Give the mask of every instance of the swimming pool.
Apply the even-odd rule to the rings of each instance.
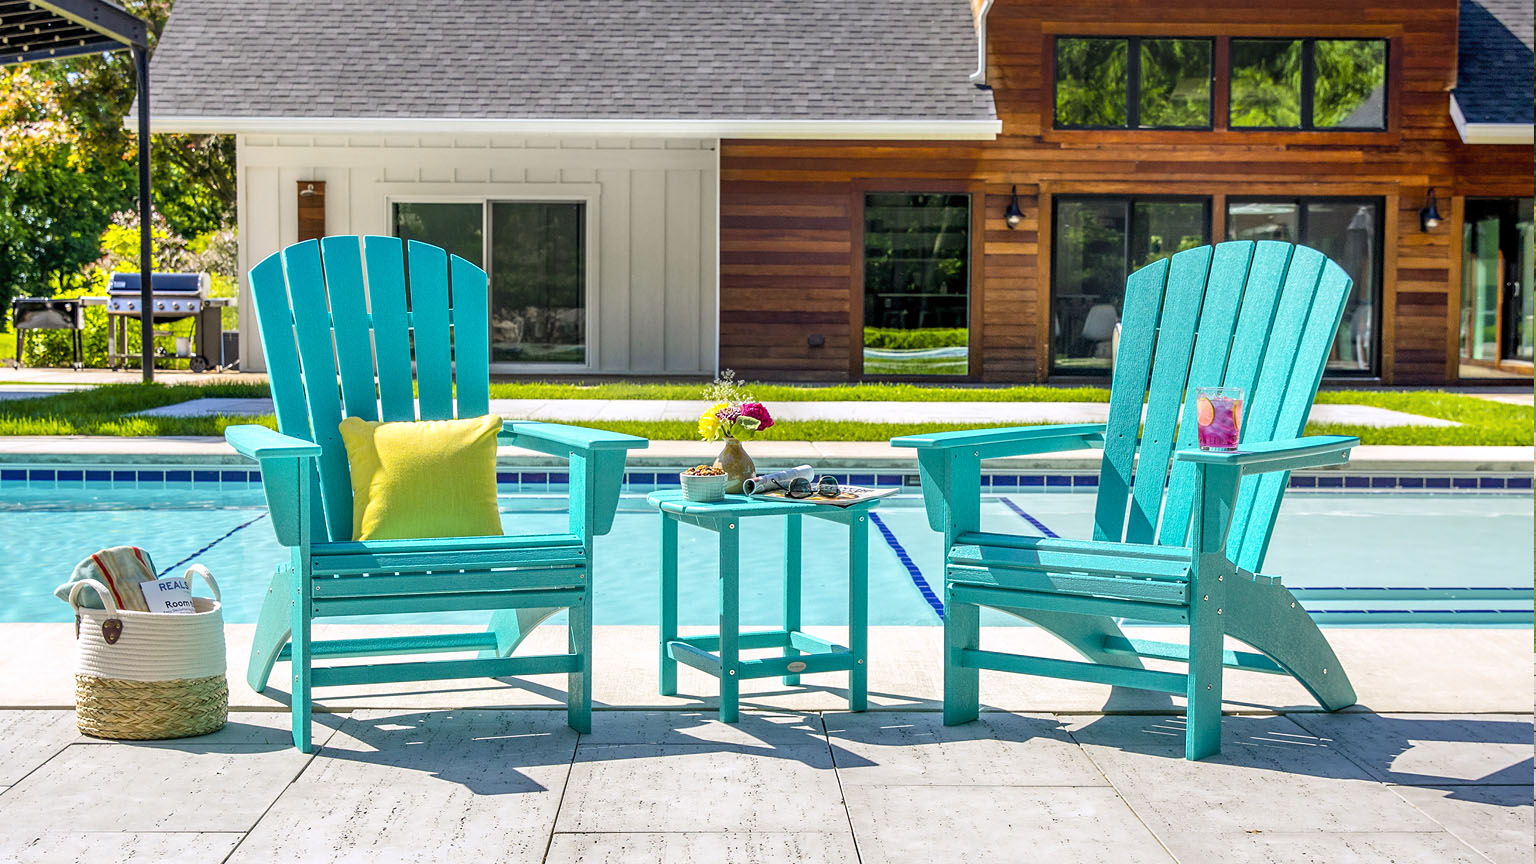
[[[272,569],[288,555],[272,536],[259,484],[166,483],[160,488],[92,488],[88,485],[8,488],[0,507],[0,622],[69,621],[70,610],[50,594],[80,559],[99,548],[130,543],[145,547],[163,571],[187,558],[208,565],[223,589],[226,621],[254,622]],[[1530,609],[1533,509],[1530,494],[1293,493],[1286,497],[1265,572],[1282,576],[1292,588],[1494,588],[1470,599],[1420,602],[1421,609]],[[939,625],[942,606],[923,586],[941,594],[941,538],[929,529],[916,490],[881,503],[870,539],[870,623],[874,625]],[[596,540],[596,624],[654,624],[658,621],[658,516],[645,505],[643,487],[625,493],[612,533]],[[1092,493],[1019,490],[984,498],[983,530],[1089,537],[1094,501]],[[805,622],[813,626],[846,624],[846,528],[819,520],[805,520]],[[779,620],[782,520],[769,518],[743,522],[742,621],[747,626],[773,625]],[[715,621],[714,535],[684,525],[680,535],[680,622],[687,627]],[[544,493],[506,492],[499,498],[507,532],[564,531],[566,501],[553,484]],[[480,623],[485,613],[449,613],[397,619],[411,622]],[[1310,610],[1372,608],[1374,599],[1315,602],[1303,599]],[[1013,617],[997,614],[983,623],[1018,623]],[[1462,615],[1468,624],[1487,620]]]

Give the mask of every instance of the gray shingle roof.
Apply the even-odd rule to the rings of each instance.
[[[158,117],[446,118],[487,119],[994,120],[991,93],[967,82],[977,54],[967,0],[406,0],[178,0],[152,61],[153,113]]]
[[[1532,0],[1460,0],[1458,78],[1455,93],[1456,101],[1468,123],[1533,123],[1533,101],[1536,97],[1536,73],[1533,69],[1533,38],[1536,25]]]

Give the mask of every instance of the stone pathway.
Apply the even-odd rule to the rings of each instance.
[[[790,422],[816,420],[847,420],[863,422],[902,422],[919,413],[926,422],[981,424],[1100,423],[1107,421],[1108,403],[1070,402],[922,402],[833,401],[829,402],[783,402],[772,405],[775,419]],[[537,400],[495,399],[490,401],[491,412],[507,418],[565,422],[621,421],[694,421],[710,404],[701,400]],[[1311,421],[1380,427],[1409,426],[1453,427],[1460,425],[1452,421],[1363,405],[1327,404],[1313,406]],[[146,416],[180,417],[264,415],[273,412],[270,399],[201,398],[139,412]]]
[[[285,714],[237,712],[224,730],[204,738],[152,744],[97,743],[77,736],[68,711],[0,711],[0,861],[337,862],[480,860],[504,862],[1009,862],[1224,862],[1375,861],[1522,864],[1532,858],[1531,721],[1529,715],[1277,715],[1226,718],[1223,755],[1197,764],[1182,760],[1182,720],[1175,716],[987,714],[977,723],[946,729],[939,713],[747,713],[732,727],[701,711],[599,711],[591,735],[576,735],[558,710],[393,710],[317,716],[317,755],[301,755],[288,746]]]

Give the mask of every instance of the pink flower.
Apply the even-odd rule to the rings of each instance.
[[[724,423],[732,423],[739,419],[742,414],[741,409],[730,406],[718,409],[715,413],[716,418]]]
[[[757,402],[748,402],[741,405],[739,411],[741,416],[756,419],[759,423],[757,431],[765,430],[773,426],[774,422],[765,406]]]

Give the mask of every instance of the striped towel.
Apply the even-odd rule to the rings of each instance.
[[[74,583],[88,579],[94,579],[103,583],[110,591],[118,608],[123,610],[146,612],[150,611],[139,583],[156,580],[156,570],[147,552],[136,546],[120,546],[98,551],[80,562],[67,582],[59,586],[54,593],[67,602],[69,593]],[[90,608],[103,608],[94,591],[84,590],[76,597],[79,605]]]

